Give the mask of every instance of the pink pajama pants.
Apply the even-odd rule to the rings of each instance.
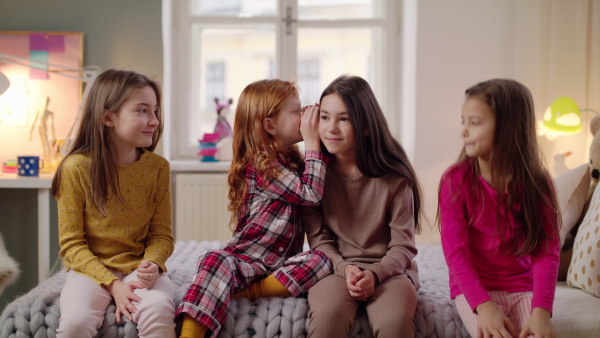
[[[496,306],[511,322],[519,335],[531,314],[531,305],[533,294],[532,292],[518,292],[496,291],[488,291],[489,295]],[[454,301],[462,321],[471,337],[477,338],[478,319],[477,314],[473,312],[464,295],[460,293]]]
[[[101,327],[105,315],[106,309],[112,300],[110,293],[90,278],[70,270],[67,275],[66,283],[61,292],[60,299],[60,306],[61,316],[57,333],[57,338],[73,338],[92,337],[96,335],[97,329]],[[143,300],[139,303],[133,302],[138,310],[133,316],[133,321],[137,323],[139,337],[156,337],[175,338],[174,312],[175,313],[173,298],[174,294],[174,288],[170,279],[163,272],[150,289],[135,289],[135,293]],[[137,270],[124,276],[118,273],[114,274],[126,283],[137,279]]]

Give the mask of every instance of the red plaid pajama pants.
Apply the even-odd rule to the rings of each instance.
[[[262,262],[245,255],[233,254],[224,250],[211,250],[201,257],[198,266],[198,272],[183,299],[177,311],[177,315],[187,313],[196,320],[206,326],[216,336],[225,322],[228,311],[231,295],[250,286],[271,274],[296,297],[305,292],[317,282],[331,272],[331,265],[325,254],[319,251],[309,251],[290,257],[278,266],[274,267],[267,266]]]

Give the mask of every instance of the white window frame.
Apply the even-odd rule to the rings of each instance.
[[[163,97],[165,116],[165,131],[163,135],[163,155],[170,161],[198,161],[198,157],[191,153],[187,143],[188,112],[190,103],[188,90],[191,86],[190,57],[192,53],[190,41],[192,24],[214,24],[267,23],[274,25],[277,42],[275,68],[277,78],[292,79],[296,77],[297,51],[297,28],[381,28],[383,32],[383,40],[382,63],[374,66],[380,68],[373,71],[382,78],[371,84],[376,92],[382,93],[379,100],[393,135],[402,141],[411,159],[414,128],[414,96],[416,59],[410,55],[416,55],[416,0],[382,1],[384,17],[368,19],[318,20],[294,22],[290,35],[285,34],[286,24],[283,19],[289,6],[296,21],[298,12],[296,0],[278,0],[280,17],[254,17],[200,16],[190,14],[189,6],[190,0],[163,0],[163,48],[164,52]],[[405,75],[401,70],[408,67],[413,68]],[[408,53],[408,57],[401,57],[400,50],[404,53]],[[376,88],[379,84],[384,86],[383,90]]]

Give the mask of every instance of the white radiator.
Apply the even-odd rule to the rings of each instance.
[[[230,238],[232,234],[229,227],[230,214],[227,210],[228,198],[227,174],[176,174],[175,179],[175,222],[175,240],[187,241],[191,240],[200,241],[217,241],[224,242]]]

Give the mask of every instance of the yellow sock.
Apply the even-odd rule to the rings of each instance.
[[[254,290],[259,283],[256,283],[247,288],[242,290],[235,294],[231,296],[231,299],[237,300],[241,298],[245,298],[251,300],[253,300],[254,296],[252,295],[256,292]]]
[[[268,277],[261,281],[262,287],[262,298],[276,297],[280,297],[282,298],[291,296],[291,294],[288,289],[287,289],[272,275],[268,276]]]
[[[197,321],[188,314],[184,312],[184,317],[183,319],[180,338],[203,338],[208,330],[208,328],[202,324]]]
[[[269,275],[268,277],[233,295],[232,294],[232,299],[246,298],[253,301],[259,298],[280,297],[288,297],[292,295],[273,275]]]

